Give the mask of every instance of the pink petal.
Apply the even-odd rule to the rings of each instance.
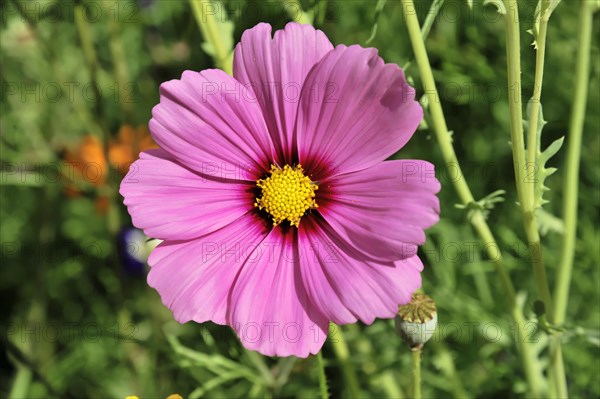
[[[417,246],[425,242],[424,230],[439,221],[439,201],[436,194],[440,189],[440,184],[435,177],[433,165],[428,162],[416,160],[396,160],[383,162],[366,170],[337,176],[321,183],[319,187],[319,212],[338,234],[348,242],[370,257],[382,261],[387,261],[407,258],[416,254]]]
[[[172,241],[165,241],[155,248],[148,261],[152,267],[148,276],[148,283],[158,291],[164,304],[173,311],[175,319],[181,323],[193,320],[199,323],[211,320],[216,323],[225,324],[226,320],[228,297],[238,274],[244,263],[255,247],[269,232],[263,221],[252,214],[248,214],[236,220],[219,230],[195,240],[182,242]]]
[[[386,159],[400,149],[414,133],[422,118],[422,107],[414,100],[415,90],[406,83],[403,72],[396,64],[385,64],[375,49],[366,49],[356,45],[348,47],[340,45],[326,55],[311,71],[305,81],[301,97],[296,129],[300,163],[311,170],[325,169],[332,175],[365,169]]]
[[[174,240],[181,240],[195,238],[209,233],[227,225],[253,209],[253,195],[249,191],[253,186],[230,181],[222,182],[209,179],[179,164],[172,155],[161,149],[141,152],[139,160],[132,164],[127,175],[121,182],[120,191],[135,226],[144,230],[145,234],[154,238]]]
[[[306,357],[319,351],[325,340],[328,327],[328,321],[309,299],[301,281],[300,265],[297,250],[297,232],[295,228],[282,233],[281,228],[276,228],[257,248],[240,273],[231,296],[231,311],[228,322],[237,332],[243,345],[248,348],[269,356],[291,356]]]
[[[196,171],[218,179],[254,180],[268,170],[272,160],[274,152],[261,111],[255,100],[239,82],[220,70],[205,70],[201,72],[185,71],[180,80],[173,80],[163,83],[160,88],[161,95],[160,102],[152,111],[153,117],[149,125],[153,137],[160,147],[171,153],[178,161]]]
[[[284,30],[277,30],[272,40],[271,35],[271,26],[265,23],[261,23],[244,32],[241,41],[236,47],[234,55],[234,77],[253,90],[264,115],[275,145],[278,149],[279,162],[288,164],[292,163],[294,125],[302,86],[309,71],[324,55],[334,48],[323,32],[316,30],[311,26],[288,22]]]
[[[301,262],[301,270],[302,280],[311,299],[327,318],[339,324],[353,323],[358,319],[369,325],[376,318],[390,318],[395,316],[399,305],[409,303],[412,293],[421,286],[420,272],[423,266],[419,258],[414,256],[401,261],[381,263],[370,260],[354,248],[321,219],[308,218],[300,223],[299,234],[299,246],[303,251]]]

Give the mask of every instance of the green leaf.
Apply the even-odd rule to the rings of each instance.
[[[240,378],[244,378],[250,382],[261,383],[265,383],[256,372],[242,364],[238,363],[219,354],[208,354],[196,351],[181,344],[179,340],[175,335],[167,334],[166,338],[176,356],[177,363],[182,367],[190,366],[203,368],[216,375],[221,375],[234,371],[239,373]]]
[[[194,390],[188,397],[188,399],[196,399],[200,398],[204,396],[212,390],[233,380],[240,379],[244,379],[245,377],[244,373],[243,373],[238,370],[233,370],[231,371],[225,372],[215,377],[204,382],[203,385]]]
[[[541,138],[543,127],[547,122],[543,119],[542,107],[540,103],[539,110],[539,115],[537,119],[535,160],[527,160],[528,164],[534,162],[535,166],[533,170],[532,182],[534,183],[534,209],[538,209],[548,202],[544,197],[544,192],[551,190],[545,184],[545,179],[556,172],[557,169],[552,167],[546,167],[547,161],[559,151],[563,144],[564,136],[556,140],[542,152],[541,149]],[[530,99],[527,106],[526,119],[524,122],[524,129],[528,132],[529,121],[531,116],[532,100]]]
[[[540,234],[543,236],[547,235],[550,232],[555,232],[561,234],[564,232],[564,224],[563,220],[546,211],[542,207],[536,211],[536,218]]]
[[[465,209],[467,212],[467,218],[470,219],[473,217],[475,212],[480,211],[486,219],[490,211],[494,208],[496,204],[504,201],[505,190],[496,190],[480,200],[471,202],[465,205],[461,204],[455,204],[455,207],[459,209]]]
[[[560,149],[563,145],[564,137],[559,138],[552,143],[543,151],[541,151],[541,137],[543,128],[547,122],[543,118],[542,107],[540,103],[539,110],[539,114],[537,119],[535,160],[527,160],[528,163],[534,162],[532,181],[534,185],[534,206],[536,219],[538,223],[538,227],[541,235],[545,235],[551,231],[563,234],[564,226],[562,220],[542,209],[543,205],[550,202],[544,198],[544,193],[550,190],[545,184],[545,179],[555,173],[557,169],[553,167],[547,167],[546,164]],[[527,132],[531,116],[532,100],[529,100],[527,108],[527,118],[524,122],[524,127]]]

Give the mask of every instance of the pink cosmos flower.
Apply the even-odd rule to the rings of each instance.
[[[416,255],[417,246],[425,242],[424,229],[438,222],[439,204],[436,194],[441,187],[429,162],[413,160],[384,161],[407,143],[422,119],[422,109],[414,99],[415,94],[397,65],[384,63],[375,49],[340,45],[334,48],[322,31],[292,22],[272,37],[270,25],[262,23],[244,33],[234,52],[234,77],[219,70],[185,71],[180,79],[161,84],[159,104],[154,108],[149,127],[159,149],[142,152],[122,183],[120,191],[134,224],[150,236],[164,241],[151,253],[149,280],[179,322],[213,322],[233,326],[244,346],[270,356],[306,356],[317,353],[324,343],[330,320],[341,325],[359,320],[370,325],[376,318],[391,318],[421,284],[422,263]]]

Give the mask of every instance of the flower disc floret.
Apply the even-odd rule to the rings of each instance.
[[[262,192],[261,197],[256,199],[254,206],[264,210],[272,217],[274,227],[285,220],[289,221],[291,225],[298,227],[301,219],[307,210],[318,207],[315,198],[318,185],[311,181],[311,179],[305,175],[301,165],[293,166],[285,165],[283,169],[272,164],[269,177],[264,179],[257,180],[257,187],[261,188]]]

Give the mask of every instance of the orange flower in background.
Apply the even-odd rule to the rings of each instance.
[[[111,165],[115,167],[124,175],[128,172],[130,164],[134,162],[139,156],[139,152],[158,147],[151,137],[147,126],[141,124],[137,129],[127,124],[122,126],[119,130],[117,138],[110,141],[109,148],[109,157]]]
[[[66,148],[63,157],[65,162],[71,165],[68,173],[65,191],[67,196],[74,197],[81,195],[81,184],[89,184],[95,187],[100,187],[106,184],[109,178],[109,165],[106,160],[103,143],[96,136],[86,135],[79,142],[75,148]],[[128,171],[130,164],[137,159],[141,151],[157,147],[149,133],[147,126],[143,125],[136,128],[126,124],[121,126],[117,137],[109,140],[108,153],[110,164],[124,176]],[[108,198],[99,194],[96,200],[96,208],[101,213],[105,213],[108,208]]]
[[[72,166],[72,171],[73,175],[68,178],[81,179],[89,183],[98,186],[105,184],[107,177],[107,165],[103,150],[102,144],[98,138],[89,134],[83,138],[75,150],[67,149],[64,154],[64,160]]]
[[[82,138],[76,149],[66,149],[64,155],[64,161],[72,166],[68,172],[65,190],[67,196],[73,198],[81,195],[81,184],[90,184],[96,187],[104,186],[108,178],[108,167],[101,142],[96,136],[88,135]],[[96,199],[96,209],[98,213],[104,214],[108,209],[108,198],[99,194]]]

